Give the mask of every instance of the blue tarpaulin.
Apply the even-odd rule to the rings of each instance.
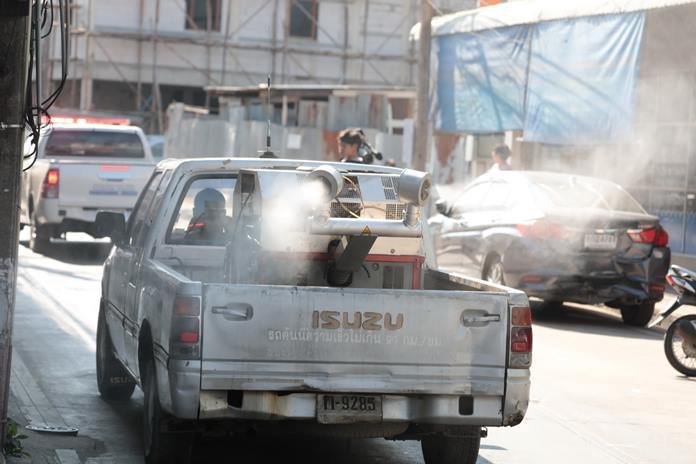
[[[643,12],[627,14],[579,18],[546,22],[536,25],[533,32],[524,133],[524,140],[560,144],[587,144],[608,142],[625,139],[631,135],[633,123],[633,101],[638,59],[645,16]]]
[[[495,29],[474,33],[442,36],[437,39],[438,53],[437,109],[435,115],[435,128],[447,132],[498,132],[521,128],[523,123],[525,84],[529,57],[530,31],[528,26],[516,26],[502,29]]]
[[[560,144],[582,144],[601,143],[619,140],[631,135],[633,120],[633,99],[640,47],[645,19],[645,12],[566,19],[466,33],[438,36],[437,98],[435,102],[435,129],[448,132],[484,133],[524,129],[524,140]]]

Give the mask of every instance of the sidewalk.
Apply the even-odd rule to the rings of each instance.
[[[90,457],[102,454],[104,450],[103,444],[88,437],[78,435],[76,436],[53,433],[41,433],[25,429],[26,425],[69,426],[33,378],[16,349],[13,353],[9,405],[9,418],[18,424],[19,433],[29,437],[21,441],[23,449],[30,455],[19,457],[7,456],[5,461],[9,464],[57,464],[106,463],[101,459]]]

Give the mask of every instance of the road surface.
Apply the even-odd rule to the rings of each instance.
[[[580,464],[649,463],[694,464],[696,453],[696,431],[692,429],[696,415],[696,380],[685,379],[669,366],[663,354],[661,333],[624,326],[616,315],[598,308],[567,306],[560,312],[548,314],[535,310],[532,402],[526,419],[520,426],[508,429],[492,429],[482,443],[479,464],[545,464],[549,463]],[[25,442],[34,462],[87,463],[141,463],[141,394],[138,389],[129,402],[108,404],[99,398],[95,382],[95,339],[101,272],[98,247],[88,243],[59,244],[48,256],[36,254],[21,244],[15,324],[11,414],[22,424],[43,422],[80,428],[77,437],[32,434]],[[216,442],[198,445],[216,455],[215,462],[253,462],[285,462],[326,463],[423,463],[419,443],[378,440],[330,440],[319,438],[302,438],[289,440],[260,439],[234,443]]]

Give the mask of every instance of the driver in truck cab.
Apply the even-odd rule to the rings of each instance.
[[[217,244],[222,243],[229,229],[229,219],[226,215],[225,198],[222,193],[213,188],[205,188],[196,194],[194,200],[193,215],[186,231],[186,239],[198,242]]]

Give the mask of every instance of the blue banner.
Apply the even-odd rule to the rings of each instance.
[[[645,19],[644,12],[626,14],[577,18],[539,23],[534,27],[532,43],[524,133],[525,141],[559,144],[594,144],[621,140],[631,136],[633,125],[634,92],[640,47]]]
[[[439,36],[436,41],[438,61],[436,100],[434,110],[434,124],[436,130],[451,132],[483,133],[519,129],[523,126],[525,84],[526,84],[531,32],[529,26],[516,26],[471,33]]]

